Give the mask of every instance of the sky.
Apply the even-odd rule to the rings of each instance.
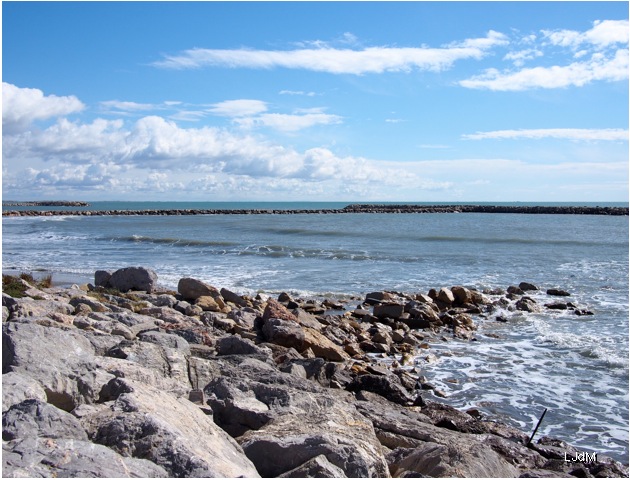
[[[4,2],[2,8],[2,194],[3,200],[324,201],[495,202],[628,201],[628,35],[628,2]]]

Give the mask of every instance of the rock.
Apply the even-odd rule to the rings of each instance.
[[[112,275],[108,283],[114,288],[124,292],[131,290],[135,290],[144,291],[151,294],[155,289],[158,278],[156,273],[152,270],[144,267],[128,267],[122,269],[116,270]]]
[[[303,348],[306,349],[311,349],[316,356],[335,362],[341,362],[349,359],[349,355],[343,350],[343,348],[335,344],[322,334],[316,330],[307,327],[303,329],[304,333]]]
[[[32,437],[3,443],[2,470],[4,477],[31,477],[62,478],[66,477],[83,478],[161,478],[170,476],[164,469],[146,460],[129,458],[120,455],[107,447],[89,442],[70,439],[56,439],[37,437]]]
[[[322,454],[309,460],[301,465],[278,476],[278,478],[347,478],[343,470],[333,464]]]
[[[40,383],[28,376],[15,372],[10,372],[2,375],[2,412],[7,411],[10,407],[23,401],[29,399],[39,400],[45,403],[46,399],[46,394]]]
[[[529,297],[524,296],[515,303],[516,310],[524,311],[532,313],[538,313],[542,311],[541,307],[537,304],[535,300]]]
[[[80,423],[74,416],[43,401],[34,399],[28,399],[11,407],[7,412],[3,413],[2,422],[2,436],[4,441],[33,437],[45,437],[54,439],[63,438],[88,441],[87,435]]]
[[[536,291],[540,289],[535,285],[527,282],[522,282],[517,286],[523,291]]]
[[[245,307],[247,306],[247,302],[244,298],[237,294],[227,289],[223,288],[219,291],[221,295],[225,301],[230,302],[238,306]]]
[[[549,289],[546,291],[547,295],[554,296],[568,296],[572,295],[568,292],[560,289]]]
[[[559,302],[555,302],[553,303],[545,304],[546,309],[563,310],[569,309],[567,303]]]
[[[46,393],[48,402],[63,410],[70,411],[82,403],[90,403],[97,400],[101,387],[113,377],[97,369],[94,356],[94,348],[90,341],[76,331],[63,331],[34,324],[7,323],[3,327],[3,373],[16,372],[31,377],[40,383]]]
[[[302,309],[297,309],[293,311],[296,317],[296,321],[302,326],[311,328],[321,332],[322,329],[322,324],[320,324],[314,315],[305,311]]]
[[[215,346],[218,355],[270,355],[271,351],[267,348],[262,348],[256,345],[250,340],[242,338],[236,335],[232,335],[218,339]]]
[[[381,318],[389,317],[390,318],[397,319],[401,317],[404,312],[404,305],[393,303],[374,305],[373,313],[376,317]]]
[[[262,331],[264,336],[269,342],[302,351],[304,347],[305,332],[295,321],[282,319],[277,317],[271,317],[264,321]]]
[[[371,424],[352,408],[345,407],[342,402],[327,410],[319,410],[306,415],[298,415],[291,413],[276,418],[257,431],[252,430],[238,438],[248,458],[252,460],[262,477],[276,477],[299,467],[310,460],[323,455],[332,464],[341,469],[347,478],[388,477],[387,463],[381,453],[381,447],[375,436]]]
[[[218,297],[220,294],[216,288],[203,282],[202,281],[187,277],[179,280],[178,285],[178,292],[185,300],[195,300],[200,297],[205,296]]]
[[[426,303],[430,304],[433,303],[433,299],[430,296],[420,293],[418,294],[417,294],[413,297],[417,302],[422,303]]]
[[[524,295],[524,291],[520,288],[516,286],[510,286],[507,288],[507,292],[508,294],[517,295]]]
[[[258,477],[258,473],[237,443],[222,430],[194,404],[185,398],[177,398],[165,392],[138,383],[124,380],[125,388],[112,405],[111,410],[82,418],[82,423],[86,425],[93,441],[108,446],[120,454],[147,459],[162,467],[173,477]]]
[[[473,303],[473,297],[472,292],[468,289],[462,286],[455,286],[450,289],[455,299],[454,303],[458,305],[468,304]]]
[[[413,399],[402,385],[400,379],[394,375],[389,375],[385,376],[381,375],[368,374],[358,376],[348,385],[347,389],[353,392],[366,391],[375,393],[397,404],[406,405],[413,402]]]
[[[392,476],[397,477],[403,476],[407,471],[427,477],[455,477],[478,478],[505,478],[518,477],[519,471],[490,448],[484,448],[482,444],[476,442],[469,444],[465,442],[458,442],[457,444],[445,445],[432,442],[426,442],[414,448],[399,448],[391,452],[387,458]]]
[[[95,281],[94,285],[97,287],[101,287],[106,288],[110,287],[109,281],[111,278],[113,272],[104,270],[97,270],[95,273]]]
[[[199,307],[202,311],[219,312],[223,309],[217,302],[214,297],[205,295],[198,297],[195,301],[195,306]]]
[[[451,305],[455,302],[455,298],[452,291],[448,288],[442,287],[437,293],[437,300],[447,305]]]
[[[394,300],[394,296],[388,292],[371,292],[366,295],[365,302],[370,305],[373,305],[384,302],[390,302]]]
[[[268,299],[262,318],[264,322],[265,322],[271,318],[281,319],[281,320],[293,322],[297,322],[296,316],[288,310],[285,306],[278,302],[272,299]]]

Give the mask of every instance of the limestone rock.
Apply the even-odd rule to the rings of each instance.
[[[259,477],[258,473],[253,465],[245,456],[239,445],[213,422],[211,417],[207,416],[196,405],[184,398],[178,399],[168,393],[134,382],[126,382],[124,390],[113,403],[111,411],[100,412],[93,416],[84,417],[82,421],[89,429],[91,438],[97,443],[108,446],[123,455],[148,459],[162,467],[173,477]]]
[[[3,413],[2,424],[2,438],[6,441],[31,437],[64,438],[88,441],[87,434],[79,422],[74,416],[47,403],[32,398],[12,406],[7,412]]]
[[[166,470],[149,461],[125,457],[104,446],[85,441],[70,439],[56,439],[37,437],[31,437],[3,443],[3,477],[28,477],[61,478],[65,477],[84,478],[94,478],[98,477],[113,478],[161,478],[169,476]]]
[[[291,470],[280,475],[278,478],[347,478],[343,470],[333,464],[323,454],[309,460],[303,464]]]
[[[2,411],[5,412],[12,406],[28,399],[33,399],[46,402],[46,394],[40,383],[29,376],[15,372],[9,372],[2,375]]]
[[[95,281],[94,285],[97,287],[102,287],[106,288],[110,287],[109,281],[111,278],[113,272],[105,270],[99,270],[95,272]]]

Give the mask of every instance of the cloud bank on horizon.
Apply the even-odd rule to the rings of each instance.
[[[46,87],[44,76],[15,75],[25,83],[3,81],[3,199],[47,198],[193,200],[560,201],[564,200],[625,201],[628,197],[628,130],[627,126],[628,20],[591,20],[589,29],[546,29],[542,18],[538,30],[523,32],[509,23],[464,39],[453,38],[434,46],[418,32],[420,46],[385,44],[366,46],[359,36],[346,32],[335,41],[307,41],[294,38],[282,48],[192,48],[169,54],[153,53],[162,59],[136,63],[158,86],[161,78],[170,85],[204,73],[231,75],[217,94],[210,88],[192,97],[185,88],[155,88],[150,96],[125,97],[124,87],[115,98],[104,96],[95,88],[88,100],[70,89]],[[6,62],[5,79],[22,70],[22,64]],[[610,107],[617,108],[611,116],[603,113]]]

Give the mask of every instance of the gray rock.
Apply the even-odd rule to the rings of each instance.
[[[287,320],[283,320],[279,318],[270,318],[265,321],[262,330],[263,334],[268,341],[272,343],[290,348],[294,348],[299,351],[303,349],[305,334],[302,328],[295,321]]]
[[[540,289],[535,285],[527,282],[522,282],[517,286],[523,291],[536,291]]]
[[[155,344],[165,348],[175,349],[181,351],[184,355],[189,356],[190,354],[190,343],[180,336],[172,334],[156,331],[145,331],[138,335],[139,339],[142,341]]]
[[[432,442],[425,442],[413,449],[399,448],[388,454],[388,460],[392,476],[397,477],[403,476],[405,472],[414,472],[430,477],[498,478],[513,478],[519,475],[519,471],[491,449],[478,442],[469,442],[461,441],[445,445]]]
[[[74,416],[49,404],[39,400],[29,399],[12,406],[7,412],[3,413],[2,422],[2,436],[4,441],[33,437],[44,437],[56,439],[63,438],[87,441],[87,435],[80,423]]]
[[[256,345],[250,340],[242,338],[237,335],[231,335],[229,336],[218,339],[215,345],[216,350],[218,355],[271,355],[271,351],[267,348],[262,348]]]
[[[225,301],[230,302],[236,305],[243,307],[247,306],[247,302],[244,298],[237,294],[223,287],[220,291],[221,295]]]
[[[72,439],[56,439],[37,437],[32,437],[3,443],[2,468],[3,477],[12,478],[24,477],[57,478],[69,477],[80,478],[161,478],[170,476],[164,469],[146,460],[127,458],[104,446],[89,442]]]
[[[15,372],[10,372],[2,375],[2,411],[5,412],[12,406],[28,399],[33,399],[46,402],[46,394],[40,383],[26,375]]]
[[[278,478],[347,478],[343,470],[330,462],[325,455],[320,455],[313,458],[296,468],[280,475]]]
[[[178,283],[178,293],[181,294],[184,299],[189,300],[195,300],[200,297],[207,296],[216,297],[220,295],[219,291],[214,287],[203,282],[192,278],[181,278]]]
[[[16,299],[15,305],[11,310],[11,319],[22,317],[47,317],[54,313],[61,313],[66,315],[70,315],[74,313],[75,307],[64,301],[48,300],[39,300],[25,297]]]
[[[451,305],[455,302],[455,298],[452,291],[446,287],[442,287],[437,293],[437,300],[447,305]]]
[[[122,269],[116,270],[109,279],[109,283],[112,287],[124,292],[131,290],[135,290],[144,291],[151,294],[155,289],[158,279],[157,275],[153,270],[143,267],[128,267]]]
[[[560,289],[549,289],[546,291],[547,295],[554,296],[568,296],[572,295],[568,292]]]
[[[381,318],[389,317],[390,318],[397,319],[401,317],[404,312],[404,305],[393,303],[388,303],[374,306],[373,313],[376,317]]]
[[[147,459],[164,468],[171,477],[259,477],[258,473],[253,465],[245,456],[239,445],[213,422],[212,418],[202,412],[200,408],[185,398],[177,398],[165,392],[134,382],[127,382],[127,387],[114,402],[111,411],[103,412],[82,419],[93,441],[109,447],[123,455]]]
[[[524,296],[515,303],[516,310],[524,311],[532,313],[538,313],[542,311],[541,305],[538,305],[536,301],[530,297]]]
[[[109,281],[112,275],[112,271],[101,270],[97,270],[95,273],[95,281],[94,285],[97,287],[102,287],[106,288],[110,287]]]
[[[348,386],[348,390],[355,392],[364,391],[375,393],[397,404],[406,405],[414,400],[402,385],[399,377],[395,375],[376,375],[368,374],[356,377]]]
[[[70,411],[82,403],[90,403],[97,400],[102,386],[110,380],[112,376],[96,368],[93,344],[75,330],[64,331],[57,328],[48,328],[34,324],[6,323],[3,327],[3,373],[14,372],[29,376],[40,383],[46,393],[48,402],[63,410]]]

